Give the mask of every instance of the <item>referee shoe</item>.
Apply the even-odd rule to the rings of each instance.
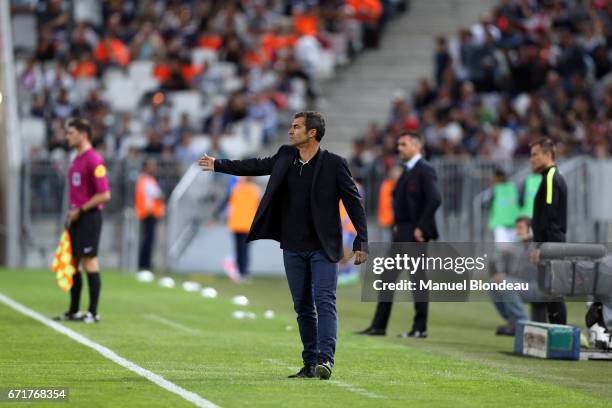
[[[99,314],[95,314],[95,315],[90,312],[85,312],[80,319],[83,322],[89,324],[96,323],[100,322],[100,316]]]
[[[60,315],[53,317],[52,320],[57,321],[79,321],[83,318],[81,312],[71,313],[67,311],[67,312],[64,313]]]

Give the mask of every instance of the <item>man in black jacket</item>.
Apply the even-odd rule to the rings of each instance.
[[[404,172],[399,179],[393,192],[393,205],[394,215],[393,242],[425,242],[439,238],[435,219],[435,213],[441,203],[441,195],[439,190],[436,171],[431,165],[422,158],[422,141],[418,134],[410,132],[400,135],[398,142],[398,149],[400,158],[405,164]],[[428,296],[427,291],[415,291],[415,314],[411,331],[399,335],[402,337],[423,338],[427,337],[427,326],[428,304],[426,300]],[[385,335],[392,306],[391,302],[379,301],[371,326],[358,333],[368,335]],[[425,279],[424,271],[419,270],[410,278],[417,281]],[[391,273],[386,276],[386,281],[395,281],[398,274]]]
[[[199,164],[203,169],[236,175],[249,176],[271,175],[251,227],[247,240],[272,239],[280,242],[285,268],[304,349],[302,355],[304,367],[291,378],[316,377],[329,380],[333,366],[337,332],[336,291],[338,262],[343,256],[342,235],[338,200],[342,201],[357,232],[353,245],[356,266],[366,261],[367,228],[364,208],[345,159],[320,148],[319,144],[325,132],[325,123],[321,113],[308,111],[295,114],[289,133],[290,145],[282,146],[274,156],[262,159],[230,160],[217,160],[206,155],[199,160]]]
[[[537,245],[547,242],[565,242],[567,226],[567,187],[564,179],[557,169],[555,162],[555,149],[554,142],[549,138],[541,138],[531,145],[530,161],[533,172],[542,174],[542,181],[534,199],[534,209],[532,222],[533,240]],[[548,319],[550,323],[561,324],[567,324],[567,310],[562,298],[560,301],[544,303],[548,313]],[[532,257],[536,263],[539,259],[539,252],[535,251]],[[538,304],[534,304],[534,308],[538,309]]]

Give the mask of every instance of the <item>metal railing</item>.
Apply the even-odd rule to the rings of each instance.
[[[529,166],[523,162],[502,163],[490,160],[456,159],[440,159],[432,162],[438,173],[442,196],[442,205],[437,214],[441,240],[452,242],[491,241],[491,235],[487,225],[490,194],[490,180],[495,168],[502,166],[511,176],[512,181],[521,182],[529,172]],[[156,251],[159,269],[171,269],[206,224],[227,193],[228,176],[216,173],[202,172],[195,163],[184,173],[176,162],[161,160],[158,169],[158,180],[168,199],[167,223],[160,223]],[[44,267],[48,265],[63,227],[67,196],[66,173],[67,161],[54,162],[48,160],[26,163],[22,169],[22,227],[21,258],[26,266]],[[105,206],[103,236],[99,252],[105,266],[133,270],[136,266],[139,226],[133,210],[134,185],[140,170],[141,160],[108,160],[107,164],[113,199]],[[591,206],[594,200],[612,200],[612,197],[604,197],[592,180],[594,175],[605,181],[605,175],[592,158],[579,157],[560,162],[559,169],[568,186],[568,239],[577,242],[608,242],[612,237],[612,214],[594,215]],[[366,202],[371,226],[375,219],[378,191],[383,176],[373,171],[363,184],[369,198]],[[372,231],[372,239],[382,235]]]
[[[442,196],[442,204],[436,215],[440,233],[440,239],[450,242],[481,242],[492,241],[493,237],[488,227],[489,207],[492,192],[490,185],[495,169],[500,168],[510,175],[509,180],[521,185],[531,171],[528,160],[497,161],[479,158],[438,158],[431,161],[437,172]],[[595,200],[607,199],[598,195],[597,187],[593,185],[594,172],[600,170],[594,166],[595,159],[585,156],[571,158],[560,161],[558,170],[565,178],[568,189],[568,240],[575,242],[608,242],[612,236],[612,213],[604,220],[594,218],[591,209],[591,203]],[[366,191],[366,209],[369,216],[374,219],[376,213],[379,187],[385,175],[375,166],[360,174]]]
[[[168,206],[167,260],[170,266],[179,258],[205,221],[210,219],[219,203],[226,196],[225,187],[228,176],[211,172],[203,172],[198,165],[194,163],[188,169],[170,196]]]
[[[67,205],[67,188],[66,177],[68,164],[67,160],[42,160],[25,162],[22,167],[21,190],[22,216],[21,220],[22,240],[20,249],[23,266],[45,267],[49,264],[58,239],[63,229]],[[111,190],[111,200],[105,205],[103,230],[99,253],[104,262],[105,267],[118,268],[133,270],[136,265],[136,258],[138,250],[138,224],[134,212],[134,193],[135,183],[141,168],[142,158],[137,158],[118,160],[107,158],[106,162]],[[184,172],[181,165],[174,160],[160,159],[158,163],[158,183],[168,198]],[[158,234],[158,247],[163,248],[164,234]],[[165,267],[166,260],[162,258],[160,266]],[[165,228],[163,221],[158,228]],[[156,251],[165,255],[166,251]]]

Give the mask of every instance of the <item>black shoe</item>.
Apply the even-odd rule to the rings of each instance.
[[[515,336],[515,325],[513,324],[506,324],[508,325],[504,325],[497,327],[496,331],[496,335],[509,336]]]
[[[315,371],[315,366],[313,365],[304,365],[304,366],[298,373],[288,376],[288,378],[315,378],[317,377],[317,373]]]
[[[403,338],[427,338],[428,335],[426,331],[412,330],[409,332],[407,332],[399,334],[398,337]]]
[[[329,362],[325,362],[319,363],[316,367],[316,373],[318,377],[322,380],[327,380],[331,377],[332,371],[332,364],[328,361]]]
[[[66,312],[58,316],[53,317],[52,320],[57,321],[79,321],[83,318],[80,312],[73,313],[69,312]]]
[[[364,330],[360,331],[353,332],[356,334],[362,335],[377,336],[384,336],[386,335],[386,331],[381,329],[377,329],[370,327],[369,327]]]

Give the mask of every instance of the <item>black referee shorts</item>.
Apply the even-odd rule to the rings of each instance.
[[[98,249],[102,225],[102,219],[101,210],[95,209],[82,213],[79,217],[70,227],[69,230],[71,241],[73,256],[78,257],[92,257],[97,256]]]

